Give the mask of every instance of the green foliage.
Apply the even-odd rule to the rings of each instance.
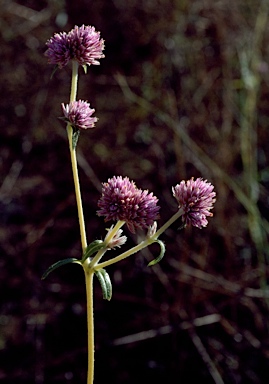
[[[148,262],[148,266],[153,266],[160,262],[164,256],[165,252],[166,249],[164,243],[160,240],[155,241],[160,245],[161,250],[159,255],[156,259],[152,260],[149,264]]]
[[[81,264],[81,263],[78,259],[74,258],[66,258],[68,259],[61,260],[51,265],[43,274],[41,279],[43,280],[52,272],[56,269],[67,264],[74,263],[76,263]]]
[[[103,295],[103,299],[110,301],[112,297],[112,286],[110,278],[108,274],[104,269],[100,269],[100,270],[95,271],[95,275],[96,275],[100,283],[102,290]]]
[[[88,258],[99,251],[100,249],[104,248],[104,242],[101,240],[96,240],[94,241],[88,245],[83,255],[82,259],[82,263],[84,263],[87,258]]]
[[[80,134],[80,131],[77,129],[73,128],[72,141],[72,145],[73,149],[75,149],[77,145]]]

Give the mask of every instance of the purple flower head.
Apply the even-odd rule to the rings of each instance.
[[[103,51],[104,49],[104,40],[100,38],[100,32],[96,32],[94,27],[81,25],[81,27],[76,26],[70,31],[68,35],[70,42],[72,54],[72,58],[76,60],[80,65],[98,65],[101,63],[97,60],[104,57]]]
[[[138,189],[133,181],[130,181],[128,177],[122,178],[121,176],[115,177],[109,179],[107,183],[103,183],[102,195],[98,202],[98,207],[101,209],[97,211],[97,215],[101,216],[105,216],[105,221],[115,220],[116,221],[120,220],[125,221],[130,231],[134,233],[136,228],[149,228],[159,216],[159,206],[157,206],[158,199],[146,190]]]
[[[104,49],[104,40],[100,38],[100,32],[95,31],[95,28],[91,26],[86,26],[82,25],[81,27],[75,26],[68,34],[64,32],[54,34],[54,36],[46,42],[48,48],[45,53],[45,56],[48,57],[48,63],[58,65],[59,69],[67,65],[70,60],[76,60],[81,65],[99,65],[99,59],[104,57],[103,51]]]
[[[54,34],[54,36],[47,41],[46,44],[48,48],[45,53],[45,55],[48,59],[48,63],[51,64],[58,65],[59,68],[62,68],[68,64],[72,57],[71,52],[68,36],[65,32],[61,32],[63,33],[58,33]]]
[[[172,188],[173,194],[179,204],[179,208],[184,210],[184,212],[182,216],[183,222],[187,224],[190,224],[199,228],[205,227],[208,223],[206,216],[214,216],[210,211],[213,207],[216,200],[215,198],[216,194],[213,190],[214,186],[206,180],[198,177],[195,181],[192,177],[190,180],[186,181],[182,180],[179,184]]]
[[[62,110],[64,115],[63,119],[67,122],[69,122],[74,128],[81,129],[86,129],[93,128],[98,119],[96,117],[92,117],[92,115],[95,111],[96,110],[90,108],[90,104],[86,101],[78,100],[79,101],[75,101],[68,103],[70,104],[64,105],[62,102]]]

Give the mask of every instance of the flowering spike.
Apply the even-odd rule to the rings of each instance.
[[[99,209],[96,214],[100,216],[105,216],[105,221],[111,221],[109,220],[119,221],[117,220],[125,221],[130,231],[134,233],[136,228],[147,228],[154,223],[154,221],[158,218],[159,208],[157,205],[158,199],[146,190],[138,189],[133,181],[130,181],[128,177],[122,178],[121,176],[110,178],[107,183],[103,183],[102,195],[98,202]]]
[[[179,184],[172,188],[173,194],[179,204],[179,208],[184,210],[184,212],[182,216],[183,222],[200,228],[207,226],[208,222],[205,216],[214,216],[210,211],[213,207],[216,200],[215,198],[216,194],[213,190],[214,186],[206,180],[198,177],[195,181],[192,177],[190,180],[186,181],[182,180]]]
[[[61,104],[64,117],[62,117],[62,119],[69,123],[76,129],[86,129],[93,128],[98,119],[96,117],[92,117],[92,115],[95,111],[95,109],[91,109],[89,103],[85,101],[79,100],[78,101],[74,101],[69,103],[70,104],[64,105],[63,103]]]

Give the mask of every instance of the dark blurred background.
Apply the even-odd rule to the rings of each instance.
[[[268,126],[269,122],[269,49],[268,0],[132,0],[20,1],[0,0],[0,65],[1,70],[0,129],[0,382],[5,384],[86,383],[87,353],[85,294],[83,270],[76,265],[70,265],[56,271],[43,282],[40,277],[50,264],[68,257],[80,257],[80,240],[74,191],[65,127],[58,118],[61,114],[61,103],[69,100],[71,69],[69,65],[51,76],[53,69],[44,56],[45,43],[55,32],[68,31],[76,25],[94,25],[106,42],[105,56],[100,66],[90,67],[87,75],[80,71],[78,97],[90,101],[99,120],[95,129],[81,134],[78,147],[78,158],[88,240],[104,238],[107,225],[96,213],[101,183],[114,175],[122,175],[134,180],[139,188],[151,190],[160,199],[162,225],[177,209],[170,189],[183,179],[202,177],[213,183],[218,194],[213,216],[207,228],[178,230],[180,223],[176,223],[161,237],[167,248],[166,257],[156,266],[149,268],[146,264],[158,254],[158,248],[152,247],[107,269],[113,282],[112,302],[104,302],[97,280],[94,285],[96,362],[94,383],[208,383],[228,384],[268,383],[269,338],[268,333],[269,299],[268,280],[269,156]],[[137,243],[143,234],[132,236],[125,229],[129,247]]]

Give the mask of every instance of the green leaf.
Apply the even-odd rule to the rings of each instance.
[[[68,259],[61,260],[51,265],[44,273],[41,278],[43,280],[53,271],[58,268],[64,265],[72,263],[77,263],[81,264],[81,263],[78,259],[74,258],[66,258]]]
[[[165,252],[165,247],[164,243],[160,240],[156,240],[156,241],[160,246],[161,250],[159,256],[155,259],[151,261],[148,265],[149,266],[153,266],[160,262],[164,256]]]
[[[72,148],[75,149],[77,145],[80,133],[81,132],[77,129],[73,128],[72,141]]]
[[[88,258],[92,255],[96,253],[101,249],[105,247],[104,242],[101,240],[96,240],[94,241],[88,245],[83,255],[82,259],[82,263]]]
[[[96,275],[100,283],[102,290],[103,295],[103,299],[110,301],[112,297],[112,286],[110,278],[107,272],[103,269],[100,269],[95,271],[95,275]]]

